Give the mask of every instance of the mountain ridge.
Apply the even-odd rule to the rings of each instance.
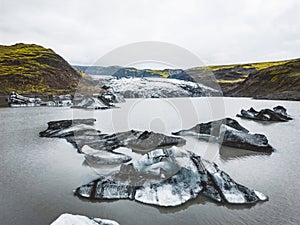
[[[171,69],[157,70],[145,69],[141,70],[131,67],[112,66],[108,67],[90,66],[92,67],[85,66],[81,67],[77,66],[74,68],[80,68],[89,74],[100,75],[110,75],[118,78],[127,77],[149,77],[172,78],[188,81],[198,82],[216,89],[221,89],[224,95],[230,97],[250,97],[264,99],[300,100],[300,75],[299,71],[300,65],[300,59],[289,59],[291,60],[286,60],[266,62],[260,62],[240,64],[224,65],[217,65],[191,68],[186,70],[178,69]]]
[[[67,94],[75,94],[80,81],[80,87],[87,93],[103,91],[101,87],[96,89],[91,76],[86,76],[84,72],[91,74],[111,75],[117,78],[130,77],[143,77],[173,78],[186,81],[196,82],[218,90],[222,90],[224,96],[233,97],[247,97],[271,99],[294,100],[300,100],[300,59],[282,60],[283,61],[253,63],[197,67],[185,70],[181,69],[166,69],[162,70],[146,69],[141,70],[131,67],[122,67],[118,66],[102,67],[72,66],[60,56],[50,49],[45,48],[39,45],[18,43],[10,46],[0,45],[0,95],[6,95],[15,90],[21,94],[40,95]]]

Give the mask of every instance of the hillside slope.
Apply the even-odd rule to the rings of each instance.
[[[259,70],[253,72],[248,75],[246,79],[237,86],[224,94],[228,96],[245,97],[250,97],[266,99],[275,99],[296,100],[300,100],[300,59],[296,59],[294,60],[288,60],[281,64],[275,65]]]
[[[12,91],[16,91],[21,94],[72,94],[75,90],[79,81],[83,76],[72,67],[60,56],[56,54],[53,50],[44,48],[44,47],[32,44],[16,44],[11,46],[6,46],[0,45],[0,94],[7,94]]]

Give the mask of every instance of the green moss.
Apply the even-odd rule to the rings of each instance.
[[[230,69],[241,65],[220,65],[218,66],[208,66],[208,68],[213,71],[214,71],[222,69]]]
[[[284,60],[284,61],[266,62],[242,64],[223,65],[212,66],[209,66],[207,67],[213,71],[214,71],[222,69],[230,69],[237,68],[252,69],[260,70],[268,68],[274,66],[282,65],[290,61],[291,60]]]
[[[137,73],[137,69],[133,68],[126,68],[126,71],[135,73],[136,71]]]
[[[154,75],[158,75],[164,78],[167,78],[170,74],[171,73],[166,70],[145,70],[148,72]]]
[[[276,82],[278,79],[277,75],[276,77],[275,75],[271,80],[271,82]]]
[[[55,67],[45,63],[41,63],[40,60],[47,60],[50,58],[54,58],[56,54],[52,50],[43,48],[43,47],[37,45],[17,44],[12,46],[0,46],[0,76],[16,75],[31,74],[31,76],[37,75],[42,67],[48,69],[52,69]]]
[[[246,79],[244,78],[238,78],[240,79],[232,80],[224,80],[220,79],[216,81],[218,81],[218,83],[223,84],[236,84],[244,81]]]
[[[72,68],[68,63],[53,51],[51,49],[47,49],[41,46],[30,44],[18,44],[10,46],[4,46],[0,45],[0,93],[8,93],[11,91],[17,91],[21,93],[43,93],[49,90],[52,92],[60,91],[65,89],[65,92],[74,91],[78,82],[84,75],[83,73],[79,73]]]

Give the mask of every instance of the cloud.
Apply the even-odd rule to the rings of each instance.
[[[93,64],[99,58],[110,51],[118,47],[135,42],[144,41],[163,41],[183,47],[195,54],[203,61],[209,64],[220,64],[293,58],[299,57],[300,23],[299,13],[300,5],[298,0],[246,0],[242,1],[236,0],[221,1],[197,0],[165,0],[161,1],[141,0],[112,0],[108,1],[100,0],[89,0],[85,1],[73,0],[58,1],[58,0],[47,1],[29,0],[25,1],[17,0],[3,0],[0,4],[0,44],[13,44],[17,42],[36,43],[52,49],[62,56],[72,64]]]

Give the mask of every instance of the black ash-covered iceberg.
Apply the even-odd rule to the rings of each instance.
[[[177,206],[197,197],[200,194],[208,197],[218,202],[225,202],[233,204],[256,203],[254,202],[267,200],[267,197],[263,194],[239,184],[232,180],[229,175],[219,169],[216,164],[205,160],[194,153],[174,147],[168,148],[171,146],[180,146],[185,144],[185,140],[181,138],[168,136],[146,131],[130,131],[113,134],[100,134],[102,133],[92,127],[96,119],[76,119],[68,120],[52,121],[48,123],[48,128],[44,131],[40,132],[40,137],[59,138],[64,138],[75,146],[79,153],[83,153],[87,161],[97,165],[102,165],[121,164],[120,169],[107,175],[102,175],[97,179],[76,189],[74,192],[78,197],[94,200],[121,199],[130,199],[147,204],[163,206]],[[216,121],[212,123],[204,125],[207,127],[200,126],[199,129],[206,135],[211,136],[211,133],[220,134],[224,128]],[[124,154],[113,151],[120,147],[124,147],[148,153],[135,160]],[[232,119],[227,119],[226,123],[228,127],[236,132],[248,133],[248,131]]]
[[[189,136],[194,136],[200,139],[208,140],[213,142],[217,142],[225,146],[233,147],[238,148],[261,152],[272,152],[273,148],[268,142],[268,140],[266,136],[262,134],[254,134],[250,133],[247,129],[243,127],[235,120],[230,118],[219,120],[213,121],[206,123],[201,123],[189,129],[185,130],[181,130],[177,132],[173,132],[172,135]]]
[[[83,134],[88,135],[86,134],[98,136],[101,132],[93,128],[94,123],[97,119],[74,119],[72,120],[67,120],[51,121],[46,124],[48,124],[48,128],[46,130],[39,133],[40,137],[59,138],[64,138],[77,135]]]
[[[266,121],[278,121],[285,122],[293,119],[292,118],[292,117],[287,114],[287,110],[282,106],[279,105],[279,106],[274,107],[273,110],[269,109],[263,109],[259,111],[257,111],[253,108],[251,107],[250,109],[246,110],[242,109],[239,115],[238,113],[237,116],[242,118],[255,120]]]
[[[67,213],[60,215],[55,221],[50,224],[51,225],[118,225],[120,224],[112,220],[96,218],[90,218],[85,216],[79,215],[74,215]]]
[[[73,98],[71,95],[54,95],[50,97],[50,95],[47,101],[43,101],[41,98],[37,97],[27,97],[19,94],[13,91],[14,92],[11,92],[7,99],[8,105],[10,107],[37,107],[41,106],[58,107],[68,107],[72,106],[72,102]]]
[[[124,164],[121,166],[120,170],[108,176],[102,176],[91,182],[76,189],[74,192],[78,197],[93,200],[125,199],[129,199],[148,204],[162,206],[175,206],[180,205],[200,195],[206,196],[217,202],[225,202],[233,204],[237,204],[254,203],[258,201],[266,201],[268,197],[257,191],[246,187],[237,183],[227,174],[219,169],[217,165],[203,159],[199,156],[191,152],[172,147],[164,150],[160,149],[149,152],[139,159],[128,165]]]
[[[72,108],[91,109],[108,109],[113,108],[115,107],[110,100],[101,95],[95,96],[79,96],[79,95],[74,98],[74,103],[72,107]]]
[[[7,102],[8,100],[8,106],[12,107],[29,106],[40,106],[42,102],[40,98],[32,98],[23,96],[15,92],[11,92],[9,96],[8,97]]]
[[[150,131],[143,131],[132,130],[128,131],[111,134],[101,134],[99,139],[91,141],[83,141],[83,143],[79,142],[78,144],[79,146],[88,145],[94,149],[105,150],[111,151],[120,147],[124,147],[129,148],[136,151],[147,151],[159,148],[164,148],[172,146],[181,146],[185,145],[186,141],[181,138],[169,136],[163,134],[157,133]]]
[[[93,119],[75,119],[73,120],[68,120],[52,121],[48,123],[48,128],[44,131],[40,132],[40,137],[57,138],[64,138],[76,148],[79,153],[84,153],[86,158],[96,164],[109,164],[122,163],[130,161],[130,157],[121,153],[112,152],[122,146],[123,147],[142,152],[148,151],[159,148],[167,148],[173,146],[183,146],[187,142],[182,138],[169,136],[162,134],[153,132],[132,130],[128,131],[111,134],[103,134],[98,130],[94,129],[92,125],[97,120]]]

